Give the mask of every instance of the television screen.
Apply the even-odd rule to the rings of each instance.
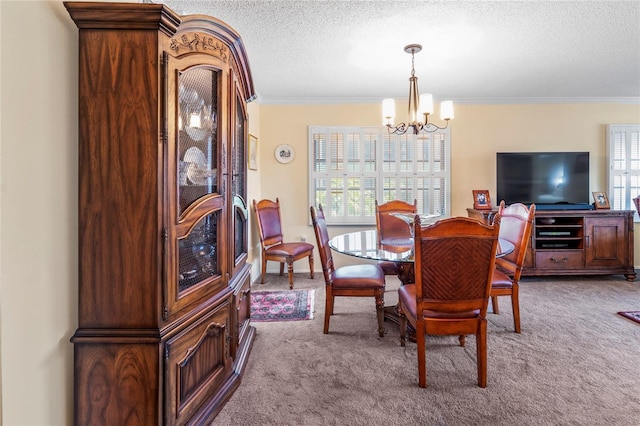
[[[535,203],[538,208],[548,207],[561,209],[566,208],[590,208],[589,177],[589,152],[498,152],[497,157],[497,202],[504,200],[507,205],[517,202],[528,204]]]

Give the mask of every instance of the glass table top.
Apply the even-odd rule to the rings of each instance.
[[[371,230],[357,231],[336,236],[330,239],[329,246],[337,252],[356,257],[380,261],[409,262],[413,262],[413,242],[412,238],[402,238],[388,239],[378,244],[378,238],[377,231],[373,229]],[[506,255],[514,250],[514,245],[506,240],[499,238],[497,253],[497,257]]]

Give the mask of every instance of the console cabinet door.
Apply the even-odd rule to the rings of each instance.
[[[625,267],[628,262],[626,258],[628,254],[628,240],[627,225],[624,217],[620,216],[612,216],[610,217],[585,218],[586,230],[586,264],[588,269],[608,268],[617,267]]]

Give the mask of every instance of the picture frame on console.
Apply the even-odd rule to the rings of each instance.
[[[490,195],[488,190],[472,190],[474,202],[474,209],[479,210],[491,210],[492,208],[491,202]]]
[[[604,192],[593,192],[594,203],[595,209],[610,209],[610,206],[608,198],[606,193]]]

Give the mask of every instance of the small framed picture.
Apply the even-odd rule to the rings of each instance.
[[[474,205],[474,209],[479,210],[489,210],[492,208],[491,204],[490,195],[488,190],[473,190]]]
[[[606,193],[604,192],[593,192],[594,204],[596,209],[610,209],[610,206],[608,198]]]
[[[257,150],[258,140],[254,135],[249,134],[248,141],[248,168],[251,170],[257,170]]]

